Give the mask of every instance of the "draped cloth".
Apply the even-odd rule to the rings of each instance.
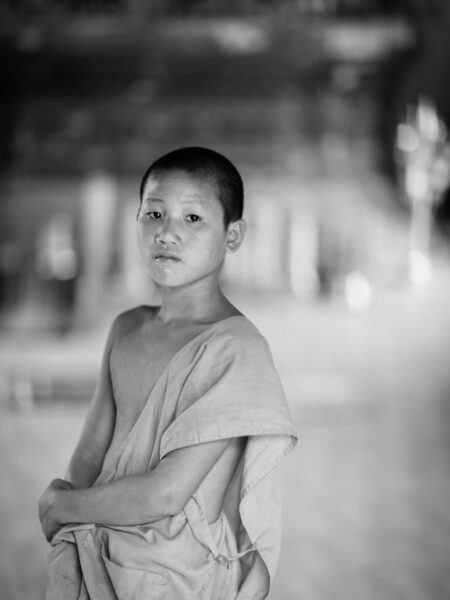
[[[279,462],[295,445],[296,437],[282,387],[266,340],[249,320],[242,316],[233,316],[211,325],[178,351],[158,378],[140,414],[120,446],[107,453],[101,472],[94,485],[99,485],[153,469],[165,455],[176,449],[227,438],[246,436],[247,442],[241,461],[228,488],[219,521],[211,525],[206,522],[202,484],[180,513],[144,524],[129,526],[107,526],[83,524],[65,526],[53,537],[49,560],[47,600],[135,600],[154,599],[257,600],[266,598],[275,572],[281,542],[281,504],[279,478]]]

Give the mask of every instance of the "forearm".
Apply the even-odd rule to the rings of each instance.
[[[56,520],[63,524],[70,523],[92,523],[106,525],[132,525],[146,523],[173,514],[167,497],[156,485],[152,490],[151,473],[129,476],[105,485],[84,489],[64,490],[58,491],[54,507]]]
[[[73,523],[91,523],[114,526],[144,524],[160,518],[176,514],[182,510],[200,484],[225,451],[229,444],[229,440],[224,439],[179,449],[173,451],[163,458],[153,470],[137,475],[128,476],[110,483],[89,488],[69,490],[62,489],[52,490],[52,495],[47,501],[51,506],[51,521],[62,524]],[[230,477],[235,464],[233,446],[225,457],[229,461]]]

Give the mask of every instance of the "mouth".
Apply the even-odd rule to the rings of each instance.
[[[164,252],[159,252],[154,254],[152,258],[156,262],[167,262],[171,261],[178,262],[181,260],[178,256],[170,253]]]

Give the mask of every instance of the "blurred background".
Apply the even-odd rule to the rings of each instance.
[[[450,220],[448,127],[450,122],[450,4],[441,0],[1,0],[0,9],[0,600],[37,600],[44,597],[47,547],[37,520],[37,500],[51,478],[62,475],[77,440],[96,377],[109,324],[117,312],[137,304],[158,302],[158,292],[141,267],[134,232],[140,178],[147,164],[165,152],[183,145],[205,145],[225,154],[239,167],[245,181],[248,236],[239,254],[228,257],[223,284],[230,297],[269,339],[301,441],[284,463],[284,542],[271,600],[448,600],[450,596],[450,311]]]

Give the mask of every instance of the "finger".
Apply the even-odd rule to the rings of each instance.
[[[69,482],[65,480],[61,479],[57,478],[59,479],[54,479],[50,485],[50,487],[61,489],[73,489],[73,485]]]
[[[58,487],[66,484],[65,480],[63,480],[59,478],[56,478],[52,480],[50,484],[50,487]]]

